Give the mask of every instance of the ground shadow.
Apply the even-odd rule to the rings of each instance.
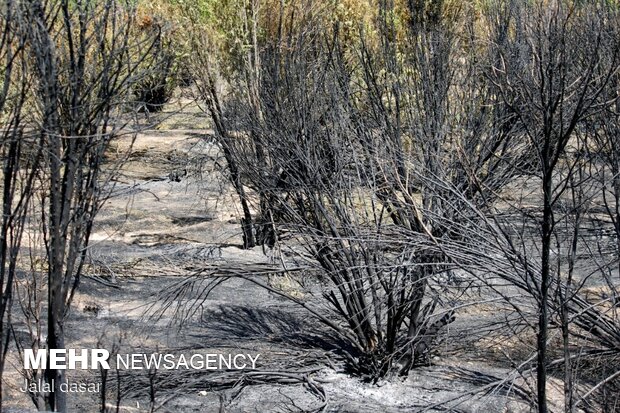
[[[350,345],[313,318],[303,318],[303,314],[292,313],[276,308],[251,308],[234,305],[221,305],[217,309],[204,312],[201,317],[201,324],[205,329],[203,334],[207,337],[221,343],[222,340],[238,342],[261,341],[277,344],[282,344],[304,350],[311,349],[329,351],[336,353],[344,351],[350,353],[354,350]]]

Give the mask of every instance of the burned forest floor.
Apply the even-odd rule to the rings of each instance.
[[[372,384],[348,374],[334,337],[302,307],[245,279],[232,277],[190,294],[175,299],[172,293],[182,287],[182,280],[208,267],[246,268],[277,265],[288,257],[285,247],[277,254],[264,248],[242,249],[239,202],[221,172],[223,162],[214,143],[209,138],[209,124],[199,116],[189,119],[166,119],[160,127],[140,132],[105,204],[97,217],[90,244],[87,264],[67,322],[67,348],[108,348],[120,353],[186,353],[203,352],[260,354],[255,371],[134,371],[117,376],[109,372],[106,403],[112,412],[277,412],[312,411],[326,406],[324,411],[353,413],[435,411],[483,412],[525,412],[531,410],[532,371],[520,376],[513,371],[512,359],[523,360],[534,353],[534,336],[512,341],[501,334],[486,334],[503,321],[500,305],[478,290],[461,294],[455,320],[444,332],[427,364],[414,369],[407,378],[394,377]],[[18,388],[23,385],[17,352],[13,347],[5,373],[6,412],[34,412],[32,401]],[[311,275],[286,276],[266,274],[263,282],[303,300],[313,300],[310,293],[320,285]],[[98,412],[102,403],[100,393],[76,393],[69,396],[70,412]],[[100,371],[68,371],[72,381],[102,382]],[[561,380],[550,379],[551,405],[557,408],[563,399]],[[110,154],[110,162],[127,151],[131,138],[119,138]],[[16,336],[27,331],[16,306],[13,317]]]

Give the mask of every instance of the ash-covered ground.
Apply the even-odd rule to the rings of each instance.
[[[67,326],[67,348],[107,348],[119,353],[260,353],[256,371],[200,371],[190,370],[109,372],[106,402],[110,412],[287,412],[292,411],[371,412],[453,411],[472,412],[529,412],[530,376],[520,377],[514,374],[508,357],[516,352],[534,352],[522,343],[491,339],[483,331],[501,316],[494,304],[481,295],[463,296],[462,304],[428,365],[414,369],[407,378],[395,377],[372,385],[347,373],[336,337],[298,305],[243,278],[227,278],[176,298],[172,294],[190,276],[207,267],[247,268],[268,267],[290,258],[285,248],[277,252],[261,249],[241,250],[240,214],[235,197],[218,168],[218,150],[199,133],[176,126],[145,132],[138,136],[111,196],[98,216],[89,251],[89,264],[73,303]],[[18,371],[19,362],[14,350],[5,374],[6,412],[22,412],[34,410],[28,396],[18,390],[24,383]],[[300,273],[299,279],[278,275],[265,275],[263,283],[310,302],[321,281]],[[69,396],[70,412],[99,412],[102,404],[100,393],[74,393]],[[102,382],[100,371],[69,371],[70,382]],[[553,383],[551,400],[559,404],[562,399],[561,382]],[[117,155],[125,153],[129,139],[117,142]],[[15,310],[16,334],[25,328]]]

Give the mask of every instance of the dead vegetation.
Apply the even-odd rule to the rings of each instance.
[[[454,2],[377,2],[371,28],[345,29],[317,1],[286,1],[268,18],[259,0],[249,0],[236,10],[227,59],[210,35],[187,21],[192,54],[182,58],[189,81],[177,89],[175,54],[163,21],[136,13],[131,4],[108,0],[102,3],[61,1],[4,2],[0,54],[4,76],[0,94],[3,216],[0,234],[0,368],[9,387],[0,392],[13,406],[30,402],[40,410],[131,411],[464,411],[617,412],[620,345],[620,146],[620,40],[620,10],[614,2],[524,2],[505,0],[459,6]],[[263,354],[261,367],[252,370],[186,371],[167,370],[74,372],[47,367],[35,371],[19,368],[23,349],[52,348],[103,346],[113,352],[251,352]],[[98,395],[68,397],[58,388],[66,379],[95,380],[105,387]],[[55,383],[55,390],[18,394],[21,381]]]

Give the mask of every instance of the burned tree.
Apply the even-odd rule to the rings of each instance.
[[[606,14],[597,10],[597,5],[572,5],[559,1],[546,6],[521,5],[514,21],[514,34],[506,39],[504,44],[497,44],[501,62],[491,69],[490,75],[504,101],[518,118],[519,124],[536,153],[535,173],[539,177],[543,207],[540,225],[540,279],[533,280],[535,287],[533,291],[538,302],[539,313],[537,350],[537,378],[539,411],[547,412],[546,382],[548,361],[546,354],[549,320],[549,298],[553,275],[553,259],[551,255],[554,231],[557,220],[556,213],[557,202],[567,188],[565,175],[560,172],[577,128],[580,123],[595,110],[614,73],[618,70],[619,44],[603,42]]]
[[[2,165],[2,223],[0,229],[0,410],[2,410],[2,378],[10,337],[9,330],[14,282],[18,265],[18,259],[28,212],[35,189],[35,180],[41,159],[42,147],[38,139],[26,131],[26,124],[30,119],[24,108],[27,102],[30,85],[30,78],[24,63],[25,33],[19,22],[19,17],[16,4],[10,0],[0,5],[0,66],[2,70],[2,77],[0,85],[0,116],[2,120],[0,135],[0,153]]]
[[[47,308],[46,322],[47,332],[46,349],[65,349],[65,321],[74,295],[79,284],[95,216],[110,189],[110,180],[119,165],[106,163],[106,152],[112,140],[119,135],[127,122],[122,118],[131,94],[131,86],[159,67],[158,59],[149,59],[157,42],[157,34],[139,37],[136,33],[135,14],[131,5],[110,0],[102,3],[61,1],[19,3],[20,26],[27,39],[27,69],[32,75],[36,93],[31,96],[37,109],[31,126],[41,152],[40,164],[35,169],[39,190],[35,210],[39,217],[46,262]],[[66,411],[66,393],[59,391],[65,379],[65,371],[47,368],[44,373],[45,382],[54,384],[54,391],[43,396],[42,403],[38,395],[32,395],[37,407],[57,411]]]
[[[226,113],[229,126],[223,149],[232,158],[242,187],[251,188],[267,202],[276,236],[304,249],[293,253],[317,274],[322,283],[321,298],[339,319],[337,324],[319,317],[354,349],[347,357],[353,372],[374,381],[393,373],[406,375],[413,366],[427,362],[430,351],[442,328],[455,318],[448,301],[427,287],[434,276],[450,270],[451,262],[428,241],[462,235],[437,221],[452,212],[455,203],[475,203],[482,205],[519,172],[511,163],[520,163],[529,155],[521,150],[523,141],[511,136],[513,118],[499,105],[489,109],[493,100],[492,86],[482,75],[472,39],[471,53],[464,53],[455,47],[461,37],[474,36],[472,26],[458,27],[462,10],[427,6],[422,14],[413,13],[406,32],[396,30],[394,6],[384,1],[378,16],[379,37],[370,37],[361,31],[359,43],[343,46],[338,25],[326,30],[311,2],[301,5],[302,16],[293,17],[281,9],[279,37],[261,47],[259,93],[261,117],[255,116],[256,101],[233,92],[229,100],[215,100],[215,77],[209,77],[205,83],[211,91],[208,102],[216,113],[215,128]],[[466,199],[451,195],[444,185],[458,186],[466,195]],[[265,158],[255,157],[255,142],[261,142]],[[392,41],[400,35],[407,41]]]

